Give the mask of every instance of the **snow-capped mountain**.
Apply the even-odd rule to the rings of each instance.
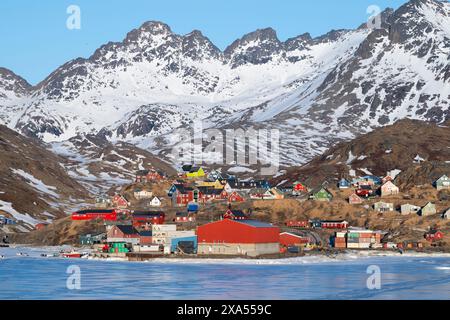
[[[27,135],[39,137],[45,141],[64,141],[80,134],[95,134],[99,132],[112,141],[127,141],[163,154],[173,145],[169,134],[176,129],[188,127],[194,120],[202,120],[206,128],[251,127],[280,130],[283,164],[300,164],[320,153],[336,141],[345,140],[406,117],[441,122],[449,118],[450,78],[450,3],[433,0],[412,0],[395,11],[390,9],[383,12],[381,29],[372,30],[362,26],[354,30],[336,30],[317,38],[304,34],[283,42],[279,40],[274,30],[269,28],[255,31],[237,40],[222,52],[198,30],[185,35],[174,34],[168,26],[160,22],[148,22],[130,32],[122,42],[105,44],[89,58],[70,61],[56,70],[36,87],[30,87],[24,80],[6,70],[0,72],[0,85],[1,122]]]

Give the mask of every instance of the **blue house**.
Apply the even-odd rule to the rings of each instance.
[[[346,189],[350,188],[350,182],[346,179],[343,178],[339,181],[338,186],[341,189]]]

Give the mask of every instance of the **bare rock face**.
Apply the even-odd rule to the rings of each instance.
[[[94,52],[91,57],[72,60],[61,66],[35,87],[5,69],[0,69],[0,122],[28,136],[50,141],[63,141],[79,135],[100,133],[112,142],[123,141],[163,154],[173,147],[168,137],[180,128],[187,128],[195,121],[203,121],[208,128],[243,127],[254,127],[279,130],[282,134],[281,161],[284,165],[298,165],[306,162],[336,143],[407,118],[441,123],[450,118],[450,33],[450,4],[435,0],[412,0],[396,10],[388,9],[382,12],[380,29],[370,30],[365,23],[355,30],[333,30],[326,34],[315,38],[306,33],[281,42],[272,28],[256,30],[235,41],[222,52],[197,29],[186,35],[175,34],[166,23],[155,21],[147,22],[127,34],[123,41],[107,43]]]

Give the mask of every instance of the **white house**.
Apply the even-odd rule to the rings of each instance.
[[[139,200],[146,199],[150,199],[152,197],[153,193],[150,191],[145,190],[141,189],[135,189],[134,191],[134,195],[135,199]]]
[[[399,194],[399,188],[390,181],[388,181],[382,185],[381,190],[381,195],[384,196],[396,195]]]
[[[405,204],[401,205],[401,213],[402,215],[417,214],[420,212],[421,208],[420,206],[416,206],[411,204]]]
[[[161,205],[161,200],[157,197],[155,196],[150,202],[150,206],[155,207],[160,207]]]

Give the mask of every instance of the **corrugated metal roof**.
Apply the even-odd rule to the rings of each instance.
[[[271,224],[268,223],[255,220],[232,220],[238,223],[241,223],[246,224],[253,227],[260,228],[267,228],[276,227]]]

